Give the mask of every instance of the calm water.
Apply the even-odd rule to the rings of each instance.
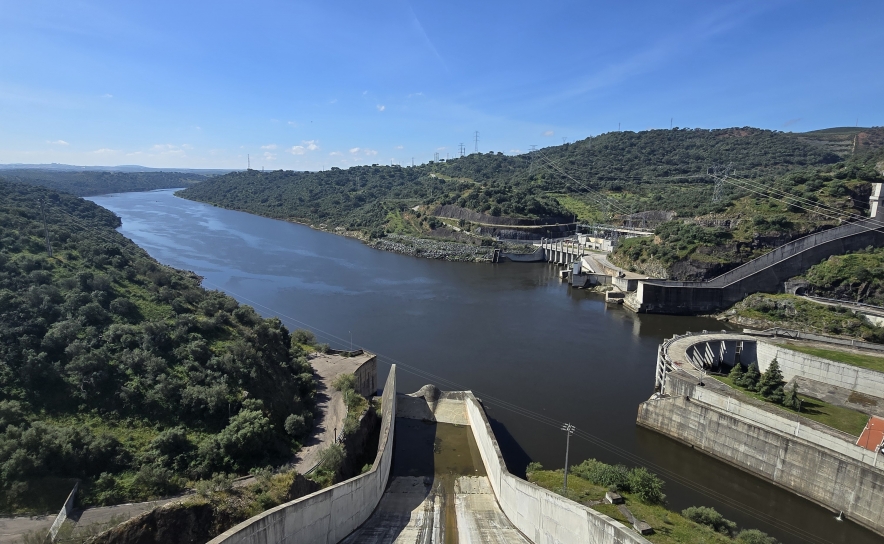
[[[174,197],[171,191],[98,196],[90,199],[118,214],[124,222],[121,231],[159,261],[204,276],[206,287],[222,289],[266,316],[277,315],[292,329],[309,326],[334,347],[361,346],[381,355],[379,383],[383,383],[391,361],[399,362],[398,389],[409,393],[432,381],[444,389],[470,389],[485,400],[512,472],[519,473],[531,459],[553,469],[564,466],[565,435],[558,428],[490,402],[497,398],[560,422],[569,421],[581,430],[671,472],[694,485],[704,486],[730,498],[726,504],[678,484],[668,474],[666,491],[673,509],[699,505],[713,506],[742,527],[757,527],[788,543],[814,541],[858,544],[880,542],[881,538],[853,524],[836,522],[829,511],[634,424],[637,406],[652,393],[656,348],[664,338],[687,330],[722,329],[720,322],[697,318],[639,315],[605,305],[601,296],[570,289],[556,278],[556,268],[545,264],[466,264],[420,259],[374,250],[359,242],[301,226],[222,209]],[[634,461],[576,436],[571,438],[570,465],[589,457],[635,465]],[[767,524],[752,511],[773,514],[781,521],[816,536],[801,538],[785,527]],[[414,372],[433,373],[434,379]]]

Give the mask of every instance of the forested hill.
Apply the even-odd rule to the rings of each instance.
[[[149,190],[189,187],[210,177],[204,174],[175,172],[127,172],[105,171],[69,171],[29,168],[31,169],[10,169],[0,170],[0,178],[7,181],[38,185],[80,196],[88,196],[121,192],[151,191]]]
[[[263,319],[252,309],[219,292],[204,290],[197,276],[161,265],[114,229],[121,223],[113,213],[80,198],[24,184],[0,182],[0,355],[0,512],[57,509],[75,478],[83,481],[79,504],[109,504],[175,493],[188,481],[211,477],[213,473],[245,473],[251,468],[288,461],[298,441],[311,426],[314,384],[310,365],[279,319]],[[48,257],[39,201],[43,200],[53,256]]]
[[[523,155],[507,156],[501,153],[477,153],[454,159],[412,167],[388,166],[365,166],[316,172],[256,171],[236,172],[216,177],[179,193],[183,197],[271,217],[374,233],[393,232],[414,206],[424,205],[423,212],[431,211],[435,205],[451,204],[496,216],[535,218],[576,215],[585,222],[645,210],[668,210],[693,215],[715,208],[711,201],[713,182],[706,169],[717,163],[733,165],[741,175],[765,179],[807,166],[835,163],[842,159],[824,145],[792,134],[748,128],[714,130],[683,129],[609,133]],[[616,206],[600,206],[597,191],[611,198]]]

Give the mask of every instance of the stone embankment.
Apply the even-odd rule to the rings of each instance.
[[[463,243],[426,239],[403,235],[391,234],[383,238],[370,241],[368,245],[374,248],[417,257],[462,262],[492,262],[495,247],[489,246],[479,246]],[[507,252],[531,253],[535,248],[519,244],[504,244],[497,249],[503,248]]]

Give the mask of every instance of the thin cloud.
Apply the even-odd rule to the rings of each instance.
[[[336,98],[331,100],[330,99],[329,104],[334,104],[338,102],[338,99]]]
[[[297,122],[295,121],[288,121],[287,124],[293,127],[295,127],[299,126]]]
[[[304,155],[308,151],[314,151],[319,149],[319,147],[315,140],[306,140],[302,141],[302,145],[296,145],[291,147],[288,152],[294,155]]]
[[[402,145],[397,145],[399,146],[395,146],[395,150],[396,149],[400,150],[404,148],[404,146]]]
[[[266,160],[271,161],[275,160],[276,159],[276,155],[267,151],[265,151],[263,155]]]
[[[358,154],[361,150],[361,148],[357,147],[353,147],[355,148],[352,148],[348,151],[352,154]]]
[[[554,135],[554,131],[550,130],[549,130],[542,132],[542,135],[546,137],[550,137]]]
[[[67,142],[59,139],[60,140],[51,141],[47,141],[48,144],[66,146],[71,145]]]
[[[275,144],[268,144],[260,147],[262,148],[260,149],[271,150],[275,150],[277,149],[277,145]]]
[[[519,149],[511,149],[509,152],[512,154],[519,154],[523,152]]]
[[[334,151],[329,153],[329,156],[341,156],[342,154],[342,153],[338,151]]]
[[[102,94],[102,98],[108,99],[113,98],[113,95],[108,93],[107,93],[103,95]]]
[[[383,112],[385,110],[385,106],[380,104],[379,103],[376,107],[379,112]]]
[[[111,149],[107,148],[102,148],[97,150],[93,151],[94,154],[114,154],[119,152],[116,150]]]
[[[373,156],[378,154],[379,153],[375,150],[371,149],[365,149],[364,151],[365,155],[369,156]]]

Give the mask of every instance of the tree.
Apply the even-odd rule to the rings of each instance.
[[[783,395],[782,388],[784,384],[783,375],[779,367],[778,361],[774,357],[767,370],[761,377],[757,384],[755,390],[759,392],[763,397],[773,400],[772,397],[777,397],[782,401]]]
[[[734,382],[732,383],[739,385],[743,378],[744,374],[742,366],[739,362],[736,362],[731,370],[729,374],[729,378]]]
[[[760,375],[757,363],[752,362],[749,366],[747,370],[743,375],[741,381],[737,385],[754,391],[757,384],[760,378]]]
[[[791,387],[785,389],[784,398],[782,404],[786,407],[800,412],[801,408],[801,401],[798,395],[798,385],[796,381]]]

